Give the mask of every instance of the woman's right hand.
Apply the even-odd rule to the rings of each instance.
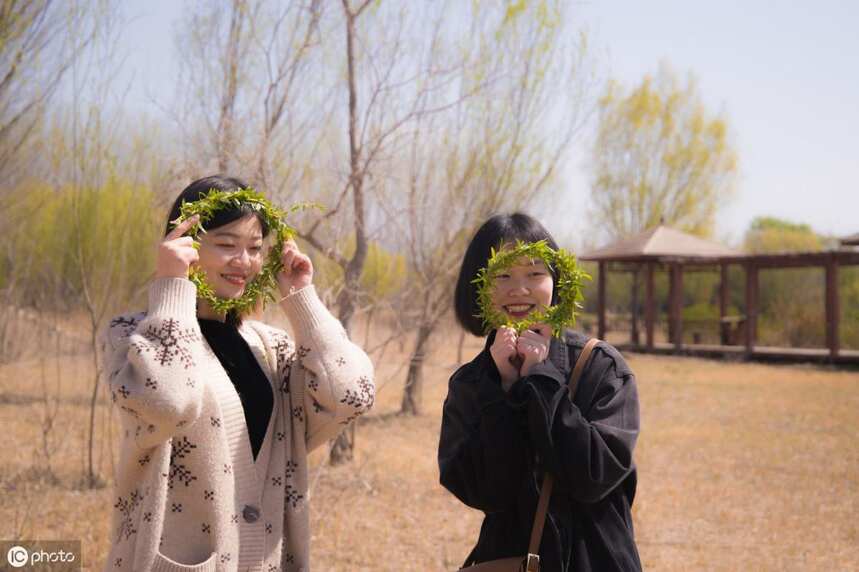
[[[515,330],[508,327],[502,326],[497,330],[495,339],[490,348],[490,353],[501,375],[502,387],[506,392],[519,379],[520,375],[518,363],[520,359],[517,349],[517,341],[518,337]]]
[[[199,255],[194,246],[194,238],[183,235],[197,223],[199,217],[195,215],[177,225],[158,245],[156,264],[156,278],[187,278],[190,266],[199,260]]]

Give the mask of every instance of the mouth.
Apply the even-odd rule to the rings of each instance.
[[[244,286],[247,281],[246,275],[242,274],[221,274],[220,276],[227,282],[234,285],[239,286]]]
[[[503,310],[512,317],[517,318],[523,318],[527,316],[536,308],[536,304],[507,304],[502,306]]]

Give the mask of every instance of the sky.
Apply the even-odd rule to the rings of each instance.
[[[771,216],[808,224],[819,233],[840,237],[859,232],[859,37],[854,28],[859,19],[859,3],[849,0],[793,1],[770,2],[761,0],[706,2],[702,0],[570,0],[574,21],[588,32],[599,74],[632,86],[665,61],[679,74],[694,73],[704,102],[709,111],[723,113],[730,125],[732,141],[740,160],[740,176],[735,196],[718,212],[715,238],[737,245],[751,222],[756,216]],[[128,54],[123,74],[129,88],[125,103],[157,118],[158,112],[152,100],[175,80],[174,39],[182,3],[168,0],[136,1],[123,5],[128,22],[120,49]],[[570,151],[563,173],[565,204],[586,204],[589,193],[586,161],[593,125],[586,127]],[[550,221],[550,231],[560,222]]]

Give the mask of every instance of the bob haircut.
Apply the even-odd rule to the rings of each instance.
[[[514,243],[518,241],[529,243],[545,240],[550,247],[557,251],[558,247],[555,240],[539,221],[529,215],[519,212],[511,214],[500,214],[490,217],[476,232],[465,253],[456,286],[454,301],[454,308],[457,321],[467,331],[476,336],[482,336],[486,334],[477,299],[477,287],[472,283],[480,269],[485,267],[490,257],[492,248],[499,249],[502,245]],[[558,277],[556,269],[549,267],[553,282],[552,305],[556,303],[557,283]]]
[[[219,175],[215,175],[196,180],[189,184],[180,194],[175,201],[169,213],[166,226],[165,235],[169,233],[173,226],[172,222],[179,217],[182,204],[193,202],[205,197],[212,190],[227,192],[233,192],[250,187],[246,182],[238,178]],[[211,219],[201,226],[206,230],[210,230],[221,227],[251,215],[256,216],[260,223],[263,237],[267,236],[270,230],[265,221],[258,212],[248,205],[242,205],[238,208],[224,209],[217,211]],[[236,326],[241,325],[242,317],[234,309],[226,314],[226,323]]]

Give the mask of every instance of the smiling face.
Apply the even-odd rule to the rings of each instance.
[[[553,281],[552,276],[543,261],[526,258],[521,258],[512,266],[496,276],[494,282],[495,287],[492,293],[492,300],[494,308],[515,320],[523,319],[536,310],[541,310],[550,306],[553,292]]]
[[[207,279],[218,298],[233,299],[242,296],[246,286],[261,270],[264,261],[262,228],[259,219],[252,214],[230,223],[210,230],[198,235],[200,243],[198,266],[206,273]]]

